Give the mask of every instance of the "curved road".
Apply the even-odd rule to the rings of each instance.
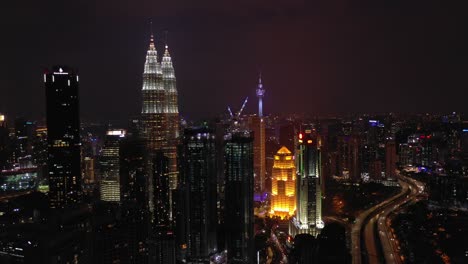
[[[387,199],[380,203],[370,208],[362,213],[356,217],[355,223],[352,227],[351,232],[351,244],[352,248],[351,250],[353,261],[352,263],[356,264],[360,264],[362,261],[362,255],[364,251],[361,244],[361,231],[363,230],[364,226],[368,221],[373,214],[377,215],[379,210],[387,204],[396,199],[405,195],[409,191],[403,187],[400,193]],[[371,239],[368,235],[366,239]]]
[[[5,201],[18,197],[29,194],[33,191],[27,190],[29,191],[22,191],[13,193],[5,194],[0,196],[0,201]]]
[[[403,204],[415,199],[423,190],[423,184],[412,179],[399,175],[399,183],[402,188],[400,193],[387,199],[379,204],[374,206],[360,214],[356,219],[356,221],[351,230],[351,239],[353,263],[358,264],[362,263],[363,257],[368,261],[364,261],[372,264],[377,263],[382,263],[384,258],[386,263],[399,263],[400,259],[398,255],[396,242],[394,239],[386,222],[388,215],[395,210],[400,209]],[[379,243],[382,243],[384,257],[381,256],[381,248]],[[375,236],[377,230],[379,233],[379,239]]]
[[[399,253],[398,245],[399,243],[397,239],[391,231],[390,225],[390,221],[388,217],[391,213],[395,213],[402,209],[406,205],[412,202],[415,202],[419,199],[417,198],[424,190],[424,184],[413,179],[406,177],[400,175],[401,184],[406,184],[410,190],[410,194],[396,202],[391,206],[387,207],[384,213],[379,216],[377,228],[386,264],[387,263],[402,263],[401,257]]]

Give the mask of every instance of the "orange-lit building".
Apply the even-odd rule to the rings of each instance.
[[[295,186],[296,178],[296,170],[293,155],[290,150],[283,146],[278,151],[274,157],[274,163],[272,173],[272,187],[271,210],[271,214],[283,218],[294,215],[296,208]]]

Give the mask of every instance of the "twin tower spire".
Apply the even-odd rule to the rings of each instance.
[[[167,43],[165,46],[165,51],[160,61],[159,59],[155,43],[155,39],[153,34],[151,34],[149,46],[146,56],[143,75],[143,102],[142,113],[178,113],[177,91],[175,73]],[[145,93],[145,91],[152,91],[154,92],[149,92]],[[148,97],[144,95],[148,93]],[[159,91],[159,93],[154,91]]]

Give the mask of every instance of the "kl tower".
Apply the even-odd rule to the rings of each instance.
[[[265,93],[265,89],[263,89],[262,79],[260,73],[258,85],[256,90],[256,94],[258,98],[258,115],[261,119],[263,116],[263,98]]]

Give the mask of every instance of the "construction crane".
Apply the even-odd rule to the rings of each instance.
[[[239,111],[235,113],[234,114],[229,106],[227,107],[230,117],[230,121],[234,127],[237,127],[239,124],[239,120],[242,113],[247,103],[248,99],[248,97],[247,96],[243,103]]]
[[[242,106],[239,111],[235,113],[235,116],[233,113],[229,105],[227,108],[231,119],[238,119],[242,113],[245,107],[248,100],[248,98],[247,96],[242,105]]]
[[[237,114],[237,118],[239,118],[245,107],[248,100],[248,97],[246,97],[245,101],[244,101],[242,106],[238,113]]]
[[[228,106],[227,108],[230,115],[231,120],[233,118],[233,114],[230,107]]]

